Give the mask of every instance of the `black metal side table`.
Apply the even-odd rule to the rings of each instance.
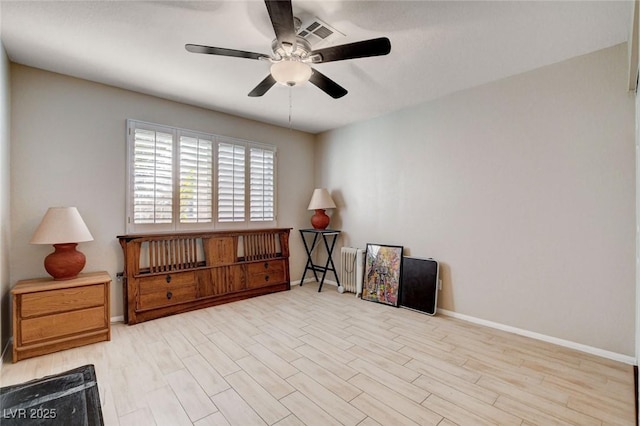
[[[340,286],[339,280],[332,257],[333,250],[335,246],[338,237],[341,231],[328,229],[323,230],[317,229],[301,229],[300,233],[307,255],[307,260],[302,278],[299,286],[303,285],[306,274],[308,270],[312,271],[317,282],[318,278],[317,272],[322,272],[322,275],[318,292],[321,292],[327,271],[332,271],[336,279],[336,283]],[[327,259],[324,266],[313,263],[312,253],[320,239],[323,241],[327,254]],[[313,235],[311,245],[308,243]]]

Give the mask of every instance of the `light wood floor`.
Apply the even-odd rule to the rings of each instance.
[[[498,425],[589,425],[634,425],[633,367],[553,345],[440,316],[435,317],[356,299],[353,294],[340,294],[330,285],[318,294],[315,282],[284,292],[130,326],[114,324],[110,341],[10,364],[6,359],[2,369],[2,386],[18,383],[91,363],[95,365],[105,421],[107,425],[312,425]]]

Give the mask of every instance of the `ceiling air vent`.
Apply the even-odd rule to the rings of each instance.
[[[346,36],[316,17],[313,17],[312,19],[302,22],[298,35],[306,39],[314,49],[332,43],[336,40]]]

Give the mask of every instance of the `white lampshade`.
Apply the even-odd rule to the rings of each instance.
[[[30,243],[35,244],[52,244],[75,243],[84,242],[94,240],[90,232],[79,213],[76,207],[53,207],[48,209],[40,224],[32,236]]]
[[[283,60],[279,62],[273,63],[271,67],[271,74],[276,81],[284,85],[291,86],[299,85],[308,81],[312,74],[312,68],[307,64],[302,62],[291,60]]]
[[[308,208],[308,210],[326,209],[331,208],[337,208],[327,189],[325,188],[319,188],[314,190]]]

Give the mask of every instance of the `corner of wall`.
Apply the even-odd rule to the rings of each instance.
[[[1,40],[0,41],[0,348],[5,348],[10,338],[10,275],[9,271],[10,223],[10,89],[9,60]]]

